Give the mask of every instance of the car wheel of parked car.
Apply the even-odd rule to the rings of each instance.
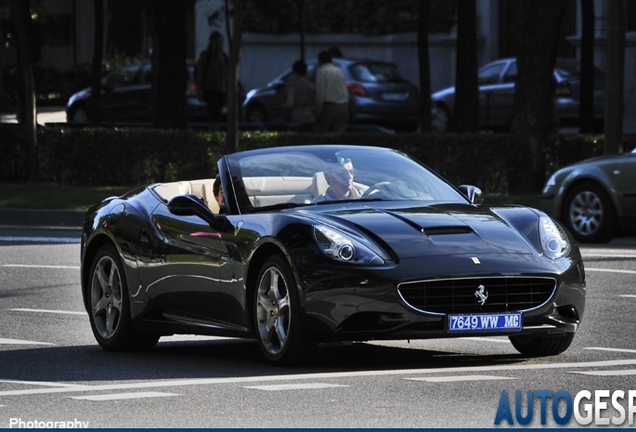
[[[260,105],[256,104],[249,107],[246,114],[246,121],[252,123],[264,123],[268,121],[268,117],[265,108]]]
[[[558,355],[566,351],[571,344],[574,338],[575,333],[565,333],[560,335],[540,336],[509,336],[509,339],[513,345],[521,354],[534,357]]]
[[[564,203],[562,218],[563,222],[577,240],[584,242],[606,242],[612,239],[614,235],[616,225],[614,208],[607,194],[600,186],[595,183],[587,181],[576,186],[568,193]]]
[[[77,106],[73,107],[67,120],[68,123],[81,124],[88,124],[90,119],[89,118],[89,114],[87,109],[83,106]]]
[[[306,336],[303,324],[303,319],[298,292],[291,269],[283,257],[275,255],[266,260],[259,273],[254,300],[254,324],[258,343],[263,353],[267,359],[281,365],[292,365],[307,362],[316,354],[316,345]]]
[[[438,132],[448,132],[451,127],[451,117],[450,110],[445,105],[441,104],[437,104],[436,115],[434,120],[435,128]]]
[[[133,327],[129,303],[127,286],[122,264],[114,246],[107,244],[100,249],[92,262],[89,285],[90,312],[89,316],[92,329],[98,343],[105,349],[111,351],[119,351],[152,348],[159,340],[159,335],[137,332]]]

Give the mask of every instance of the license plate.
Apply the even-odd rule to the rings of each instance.
[[[480,314],[448,315],[448,328],[449,332],[476,332],[504,330],[507,331],[518,331],[522,329],[522,313],[503,313],[501,314]]]
[[[407,93],[383,93],[382,96],[383,100],[390,101],[403,101],[407,99],[409,95],[408,91]]]

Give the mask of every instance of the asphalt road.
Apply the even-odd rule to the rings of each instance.
[[[153,351],[141,353],[107,353],[94,340],[79,294],[79,244],[49,238],[55,230],[45,230],[29,241],[29,229],[6,242],[7,229],[0,231],[0,279],[0,428],[43,425],[54,426],[54,422],[103,427],[493,427],[503,400],[508,400],[514,425],[520,425],[516,415],[515,391],[520,389],[524,405],[528,391],[547,390],[552,397],[544,396],[546,426],[556,426],[551,401],[557,400],[557,417],[567,415],[567,401],[553,397],[562,389],[574,398],[582,390],[610,392],[636,390],[636,275],[636,238],[621,238],[605,246],[583,247],[587,274],[588,300],[584,321],[570,349],[560,356],[534,359],[522,358],[504,337],[370,343],[325,349],[315,365],[301,368],[273,367],[263,361],[255,343],[234,339],[187,336],[163,338]],[[598,421],[620,421],[620,410],[612,409],[611,396],[600,398],[591,415]],[[541,393],[534,393],[530,426],[541,426]],[[619,398],[626,412],[622,425],[628,425],[628,402]],[[573,415],[567,425],[579,426]],[[69,232],[62,230],[56,233],[65,238]],[[523,404],[522,417],[528,413]]]

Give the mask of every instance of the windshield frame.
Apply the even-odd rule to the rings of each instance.
[[[468,199],[454,186],[430,168],[404,153],[389,148],[347,145],[305,145],[253,150],[226,155],[228,178],[232,184],[239,213],[244,214],[280,210],[286,208],[334,203],[375,203],[383,201],[415,201],[427,205],[446,203],[469,204]],[[356,193],[336,195],[333,176],[338,171],[344,183],[348,173],[350,180],[349,185]]]

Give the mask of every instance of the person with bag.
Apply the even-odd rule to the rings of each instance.
[[[213,31],[210,36],[208,47],[200,55],[196,65],[196,79],[197,91],[199,99],[205,101],[210,111],[212,125],[212,129],[218,129],[218,124],[222,119],[222,110],[226,103],[227,85],[228,61],[227,55],[223,51],[223,36],[217,31]]]
[[[292,64],[293,78],[287,88],[287,99],[283,106],[289,111],[288,125],[289,129],[296,131],[309,132],[313,131],[315,120],[315,86],[306,76],[307,70],[307,66],[303,61],[299,60]]]

